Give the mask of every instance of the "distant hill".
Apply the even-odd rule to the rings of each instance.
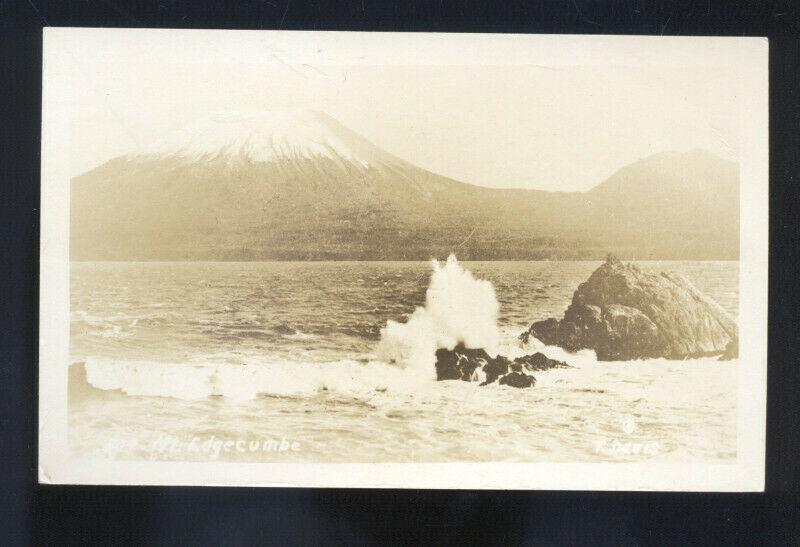
[[[421,169],[384,151],[321,112],[233,113],[214,115],[141,151],[115,159],[71,180],[71,259],[82,260],[419,260],[455,253],[462,260],[599,258],[609,251],[624,259],[738,259],[739,240],[739,191],[738,166],[704,152],[660,153],[627,166],[589,192],[564,193],[514,189],[491,189],[462,183]]]

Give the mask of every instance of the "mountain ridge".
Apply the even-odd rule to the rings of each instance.
[[[483,188],[424,170],[385,151],[323,113],[305,112],[280,119],[283,114],[230,114],[218,132],[204,120],[142,153],[121,156],[72,179],[71,220],[71,259],[80,260],[420,260],[455,252],[464,259],[598,258],[611,251],[623,258],[695,258],[734,259],[738,257],[738,172],[732,163],[701,152],[657,154],[626,166],[587,192],[550,192],[543,190]]]

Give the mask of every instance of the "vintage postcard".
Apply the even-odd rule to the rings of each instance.
[[[57,28],[45,30],[43,82],[39,478],[46,483],[442,488],[763,491],[765,455],[768,195],[767,40],[756,38],[554,36],[309,32],[191,31]]]

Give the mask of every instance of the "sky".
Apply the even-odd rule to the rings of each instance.
[[[77,53],[69,70],[73,92],[70,107],[72,115],[70,153],[72,175],[80,174],[116,156],[146,149],[151,143],[213,111],[309,108],[324,111],[388,152],[428,170],[466,182],[491,187],[516,187],[563,191],[585,191],[602,182],[621,167],[652,154],[667,150],[705,149],[725,159],[737,160],[739,110],[735,70],[719,63],[653,64],[648,63],[534,64],[409,64],[407,57],[395,64],[320,64],[296,62],[267,49],[245,57],[220,55],[200,63],[191,50],[161,54],[122,45]]]

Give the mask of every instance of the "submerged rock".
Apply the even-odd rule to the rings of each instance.
[[[507,385],[512,387],[521,388],[531,387],[535,385],[536,381],[535,377],[519,372],[510,372],[499,379],[498,383],[502,385]]]
[[[533,354],[520,357],[514,360],[512,366],[512,371],[515,366],[520,366],[529,371],[544,371],[556,368],[570,368],[570,365],[564,362],[548,358],[541,351]]]
[[[298,331],[292,327],[286,324],[281,323],[271,327],[272,332],[283,335],[294,335],[298,334]]]
[[[514,387],[530,387],[535,385],[535,379],[530,372],[569,367],[567,363],[547,358],[543,353],[537,353],[521,357],[512,361],[503,356],[492,357],[484,349],[470,349],[460,344],[452,350],[440,349],[436,351],[436,366],[437,380],[457,380],[479,382],[484,385],[496,382]]]
[[[715,302],[703,294],[684,277],[671,273],[654,273],[609,257],[575,292],[572,301],[561,320],[552,319],[536,322],[521,337],[524,343],[532,336],[549,345],[557,345],[569,351],[593,349],[601,361],[627,360],[661,357],[675,359],[725,354],[729,359],[738,356],[738,330],[735,321]]]

